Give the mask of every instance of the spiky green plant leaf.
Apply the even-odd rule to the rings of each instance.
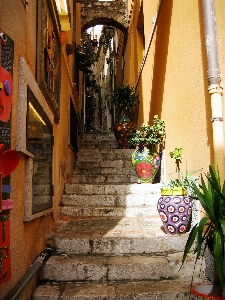
[[[200,257],[206,246],[207,246],[212,253],[214,258],[214,269],[215,273],[219,275],[220,283],[221,287],[224,288],[224,271],[223,267],[224,253],[225,231],[225,181],[221,187],[219,171],[209,165],[209,172],[206,176],[205,181],[201,175],[201,182],[198,187],[195,183],[194,186],[194,192],[197,198],[200,202],[205,211],[206,215],[201,219],[199,223],[194,226],[190,232],[184,251],[182,263],[182,266],[197,236],[196,260]]]

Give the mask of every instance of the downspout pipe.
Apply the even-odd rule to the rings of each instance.
[[[46,260],[52,255],[53,250],[55,250],[55,248],[54,247],[50,245],[46,245],[46,247],[39,256],[33,264],[19,281],[9,292],[4,298],[3,300],[16,300],[21,294],[27,285],[38,271]]]
[[[207,61],[207,78],[209,85],[208,89],[211,99],[211,105],[212,117],[211,119],[213,131],[213,138],[214,164],[216,168],[218,167],[221,179],[224,180],[225,178],[224,163],[224,128],[223,119],[222,96],[222,90],[219,65],[218,50],[217,40],[216,25],[216,19],[214,5],[214,0],[202,0],[203,19],[204,25],[204,30],[205,42]]]

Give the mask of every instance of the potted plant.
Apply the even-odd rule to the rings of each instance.
[[[158,201],[157,208],[161,219],[163,223],[163,229],[166,233],[173,234],[182,234],[186,232],[190,227],[190,223],[192,210],[192,198],[191,198],[194,194],[193,187],[196,182],[196,177],[192,176],[196,173],[200,171],[200,170],[188,172],[187,167],[185,172],[180,172],[180,165],[182,157],[182,148],[180,147],[169,153],[171,158],[175,158],[176,168],[176,172],[177,178],[170,180],[167,186],[163,187],[161,190],[161,196]]]
[[[116,118],[117,120],[124,117],[129,117],[130,112],[131,114],[132,107],[136,106],[140,101],[139,100],[139,94],[132,85],[128,84],[127,85],[121,84],[116,87],[113,92],[109,99],[114,106],[115,106]]]
[[[183,149],[180,147],[176,147],[174,150],[169,153],[170,157],[175,159],[176,168],[176,172],[175,173],[178,177],[169,181],[168,186],[162,188],[161,191],[161,195],[184,195],[189,194],[187,195],[192,195],[193,190],[192,187],[193,183],[196,182],[196,178],[192,176],[201,170],[198,170],[190,172],[188,170],[186,166],[186,172],[181,172],[180,167],[181,162],[182,164],[182,153]]]
[[[160,164],[160,154],[164,146],[165,136],[166,136],[165,129],[165,122],[157,117],[159,116],[155,114],[153,121],[153,125],[148,125],[144,123],[141,126],[140,130],[136,130],[135,132],[131,134],[131,137],[129,141],[129,145],[136,148],[132,154],[132,165],[141,183],[142,182],[152,182],[159,168]]]
[[[195,183],[193,187],[197,199],[201,204],[204,210],[204,215],[201,219],[192,229],[189,234],[184,251],[182,265],[186,259],[188,254],[195,242],[196,261],[203,256],[206,249],[210,251],[214,260],[213,279],[213,283],[205,285],[194,285],[191,289],[191,293],[204,299],[225,299],[223,296],[224,284],[224,253],[225,231],[225,182],[221,186],[219,173],[216,169],[209,165],[209,173],[207,174],[205,181],[202,175],[200,185],[198,187]]]
[[[109,100],[114,107],[115,111],[116,123],[114,127],[114,133],[120,148],[129,149],[128,141],[130,137],[130,134],[134,132],[137,128],[130,122],[130,114],[133,107],[137,105],[140,101],[139,100],[139,94],[135,90],[133,86],[129,84],[125,85],[121,84],[115,88],[112,94],[109,98]]]

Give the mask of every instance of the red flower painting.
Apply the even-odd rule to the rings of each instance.
[[[144,162],[141,162],[136,165],[136,170],[139,177],[143,179],[148,179],[152,174],[152,169],[151,165],[148,164]]]

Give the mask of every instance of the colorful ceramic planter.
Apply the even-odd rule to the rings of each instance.
[[[166,233],[173,234],[184,234],[187,230],[192,210],[190,198],[186,195],[168,195],[164,196],[162,195],[158,201],[157,208],[161,219]]]
[[[130,118],[121,118],[115,125],[114,130],[114,134],[119,145],[119,148],[124,149],[129,149],[130,147],[128,143],[129,140],[133,132],[134,133],[136,131],[136,127],[130,122]]]
[[[179,196],[186,195],[186,191],[181,187],[176,187],[172,188],[168,187],[165,187],[161,189],[161,195],[164,196],[168,196],[177,195]]]
[[[225,299],[225,296],[220,297],[216,296],[210,296],[208,295],[210,292],[212,288],[212,284],[199,284],[195,285],[191,288],[192,300],[220,300]]]
[[[150,182],[152,182],[159,168],[160,164],[160,155],[158,154],[151,155],[148,149],[146,148],[140,149],[137,147],[132,154],[132,165],[140,181],[145,183]]]

